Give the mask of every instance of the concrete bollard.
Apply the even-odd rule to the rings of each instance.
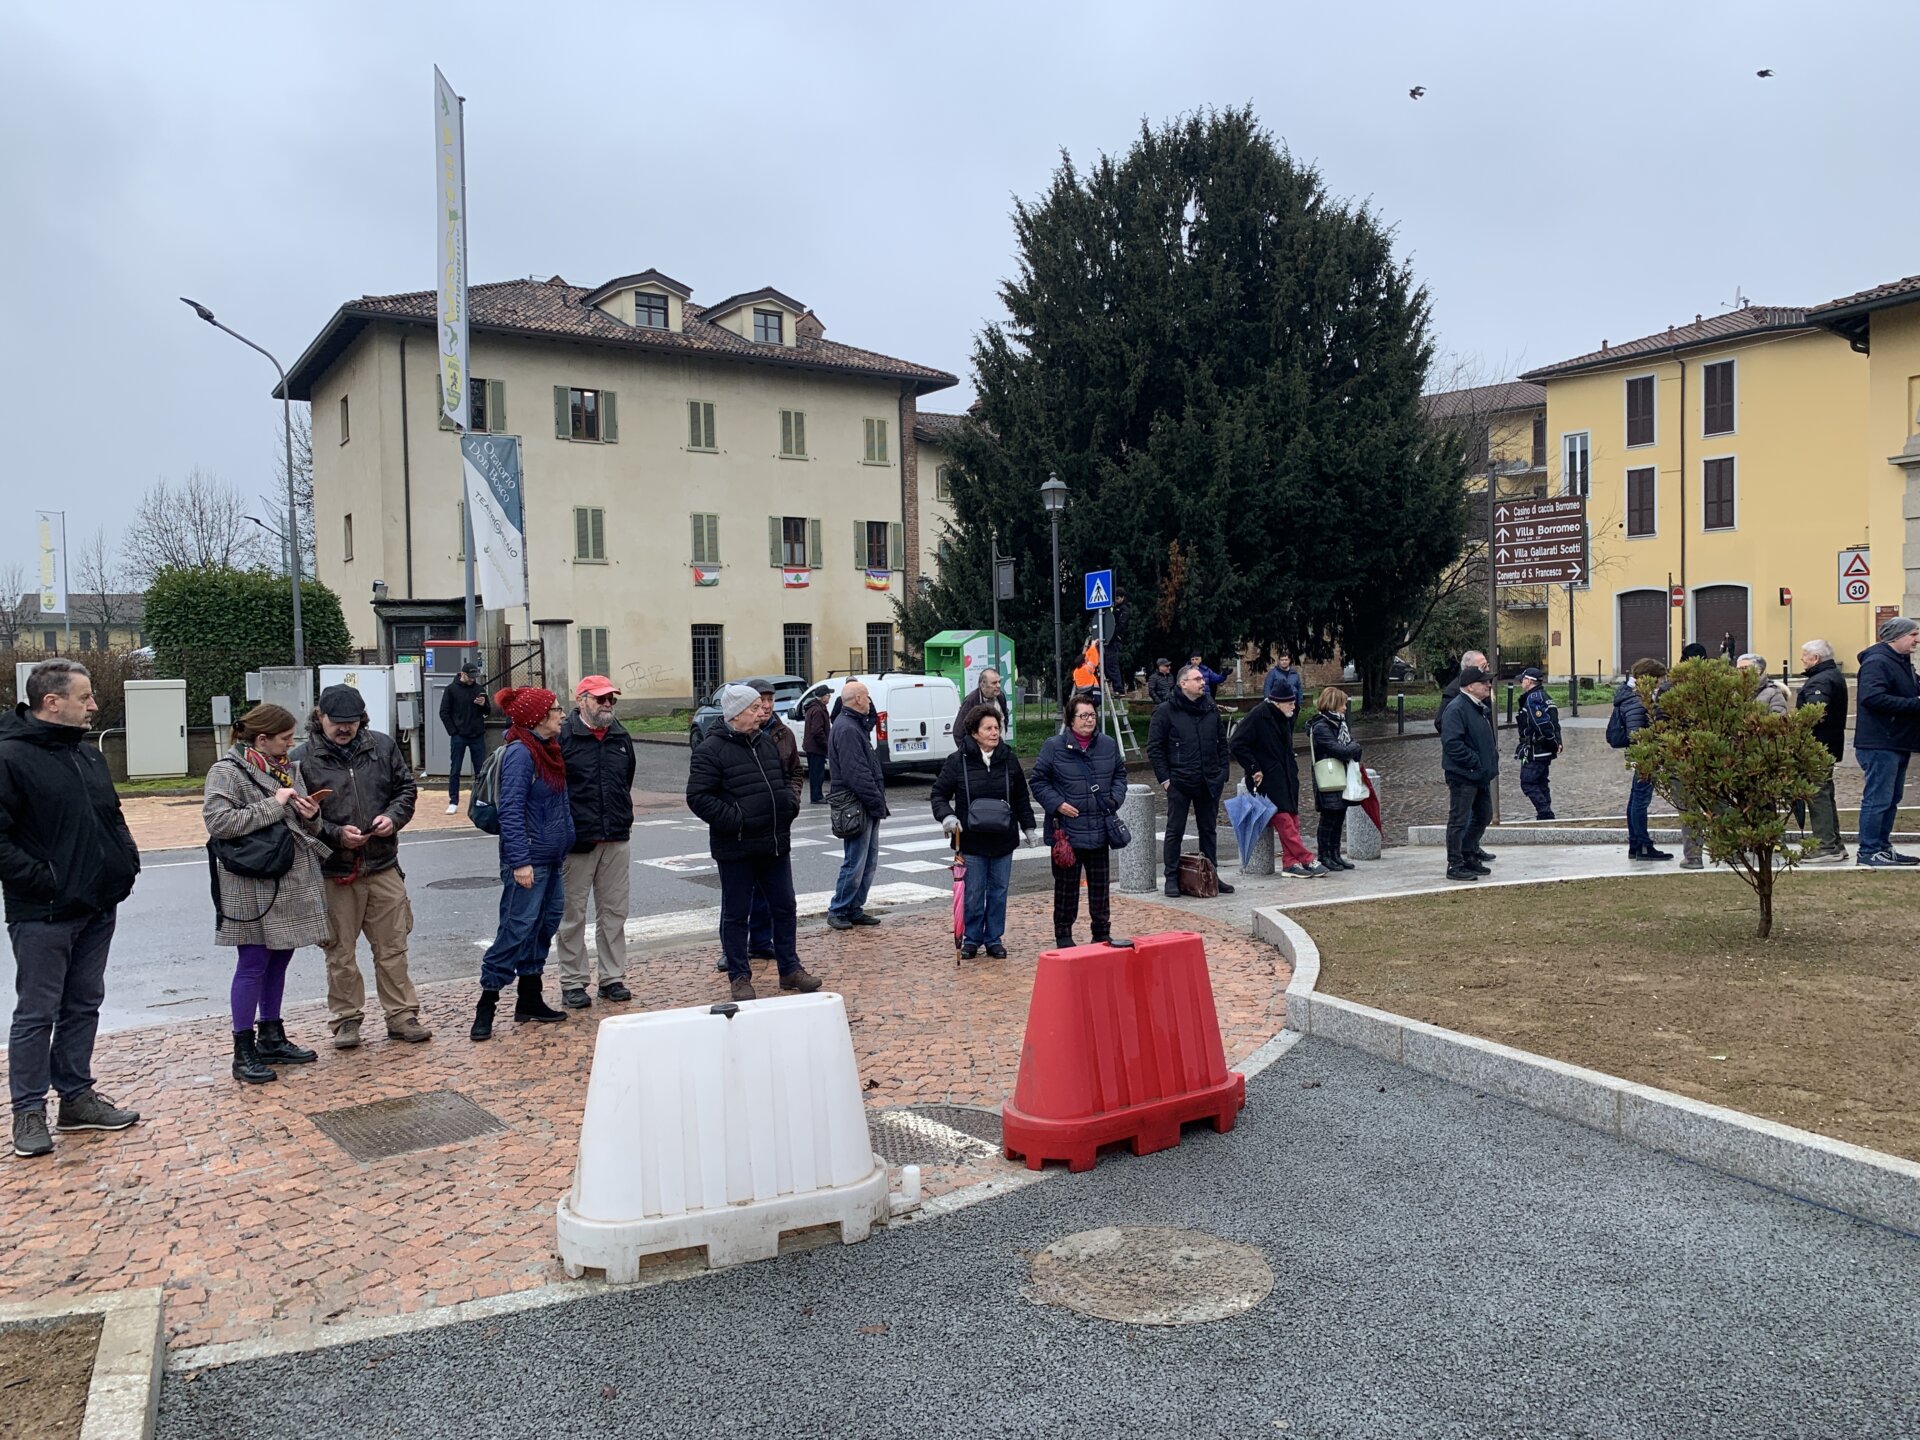
[[[1373,824],[1363,807],[1358,804],[1350,804],[1345,812],[1343,854],[1349,858],[1365,860],[1379,860],[1382,853],[1382,835]],[[1381,797],[1380,778],[1377,771],[1367,767],[1366,774],[1377,798]]]
[[[1157,839],[1157,812],[1153,788],[1143,784],[1129,784],[1119,815],[1131,831],[1132,841],[1128,846],[1112,854],[1112,880],[1120,891],[1130,893],[1149,893],[1159,887],[1159,847]]]

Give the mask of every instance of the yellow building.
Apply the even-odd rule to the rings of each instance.
[[[808,677],[892,664],[899,651],[891,601],[914,585],[921,570],[918,396],[956,384],[952,374],[832,341],[807,305],[769,287],[699,306],[685,285],[653,269],[584,289],[557,278],[477,285],[470,290],[472,430],[521,436],[531,620],[562,616],[573,623],[565,674],[606,673],[646,707],[686,704],[728,678],[788,672]],[[340,594],[355,644],[416,655],[423,641],[462,633],[464,490],[457,437],[439,421],[433,292],[355,300],[341,307],[288,374],[292,398],[312,402],[317,575]],[[486,630],[522,640],[528,615],[494,603]]]
[[[19,628],[16,643],[19,649],[38,649],[47,654],[81,654],[97,651],[130,651],[144,646],[144,593],[68,593],[68,612],[41,610],[39,593],[29,592],[21,596],[13,614]]]
[[[1524,377],[1545,387],[1552,492],[1589,497],[1590,585],[1570,592],[1556,587],[1549,602],[1549,669],[1553,674],[1620,674],[1643,656],[1674,663],[1684,643],[1697,639],[1711,652],[1759,652],[1772,670],[1797,669],[1797,645],[1811,637],[1825,637],[1847,661],[1872,629],[1872,606],[1843,601],[1843,556],[1879,540],[1891,548],[1897,512],[1867,479],[1859,459],[1869,411],[1867,364],[1841,337],[1811,322],[1805,309],[1749,306],[1533,370]]]
[[[952,468],[951,447],[953,433],[969,421],[965,415],[921,411],[916,421],[915,434],[919,449],[920,495],[918,536],[915,543],[922,559],[923,573],[935,574],[945,532],[942,527],[957,524],[951,484]]]

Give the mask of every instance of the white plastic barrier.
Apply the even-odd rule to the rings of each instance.
[[[611,1017],[599,1025],[573,1186],[557,1207],[559,1253],[570,1278],[598,1268],[616,1283],[636,1280],[641,1255],[704,1245],[709,1267],[773,1258],[783,1231],[838,1222],[843,1243],[862,1241],[888,1212],[887,1167],[871,1150],[864,1101],[842,996],[825,993],[740,1003],[731,1018],[704,1007]]]

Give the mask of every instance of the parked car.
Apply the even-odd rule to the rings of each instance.
[[[830,712],[845,684],[858,679],[868,686],[878,718],[871,741],[880,753],[884,770],[889,774],[913,771],[937,771],[956,747],[954,732],[960,697],[955,684],[944,677],[898,672],[836,676],[808,687],[790,704],[777,709],[798,740],[804,740],[804,705],[813,695],[824,695]]]
[[[719,705],[720,693],[728,684],[744,684],[757,687],[764,684],[773,685],[776,713],[782,712],[797,700],[806,688],[807,682],[801,677],[789,675],[755,677],[727,681],[715,689],[694,712],[689,723],[689,745],[696,745],[723,725],[723,716]]]
[[[1388,672],[1388,683],[1404,683],[1414,680],[1416,672],[1413,665],[1402,657],[1394,656],[1390,662]],[[1344,666],[1341,677],[1343,685],[1358,683],[1360,679],[1355,665],[1349,661]]]

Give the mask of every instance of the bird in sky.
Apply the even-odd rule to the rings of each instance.
[[[1775,72],[1769,68],[1758,69],[1756,73],[1757,78],[1772,78]]]
[[[1408,93],[1410,98],[1416,100],[1420,99],[1425,93],[1426,87],[1420,85],[1416,85],[1410,89]]]

